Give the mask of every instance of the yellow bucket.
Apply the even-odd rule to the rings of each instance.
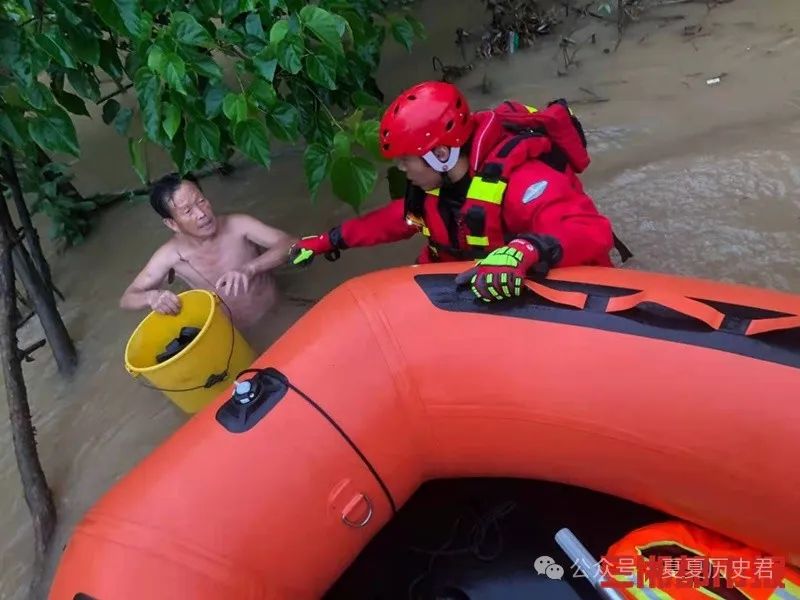
[[[238,373],[250,367],[256,358],[254,352],[223,311],[220,298],[214,293],[204,290],[191,290],[178,295],[181,301],[181,312],[177,315],[164,315],[152,312],[139,324],[128,341],[125,352],[125,368],[135,378],[143,375],[154,388],[162,392],[186,413],[194,414],[218,397],[233,381]],[[179,333],[183,327],[194,327],[201,330],[196,337],[176,355],[158,364],[157,357]]]

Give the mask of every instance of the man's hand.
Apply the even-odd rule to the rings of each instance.
[[[179,315],[181,308],[181,302],[179,296],[168,290],[153,290],[148,293],[147,300],[150,307],[156,313],[168,315]]]
[[[485,302],[496,301],[520,296],[522,292],[523,281],[528,271],[537,261],[539,257],[538,252],[534,246],[527,241],[518,239],[512,241],[506,246],[496,249],[485,258],[479,261],[476,267],[460,274],[456,279],[456,284],[461,285],[470,282],[472,291],[477,297]]]
[[[227,296],[237,296],[240,292],[244,294],[248,292],[251,276],[246,268],[242,270],[232,270],[227,272],[220,277],[216,283],[216,287],[219,292]]]
[[[290,263],[296,266],[310,265],[316,255],[333,251],[334,247],[331,242],[329,234],[325,233],[317,236],[311,236],[303,237],[290,248],[289,255]]]

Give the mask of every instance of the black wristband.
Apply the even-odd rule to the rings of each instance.
[[[563,259],[563,249],[559,241],[554,237],[547,235],[525,234],[514,235],[515,239],[521,239],[530,242],[538,251],[540,262],[544,262],[549,267],[554,267]]]
[[[341,226],[336,226],[331,228],[328,233],[331,244],[337,249],[341,250],[348,249],[349,246],[346,243],[343,238],[341,230]]]

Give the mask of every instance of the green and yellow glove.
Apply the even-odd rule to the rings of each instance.
[[[539,253],[533,245],[525,240],[515,239],[506,246],[496,249],[483,259],[477,261],[477,266],[459,275],[456,279],[457,286],[469,282],[474,294],[480,299],[486,302],[498,301],[514,297],[519,297],[522,293],[525,278],[528,271],[539,259]]]
[[[303,266],[310,265],[316,255],[324,254],[330,258],[336,250],[335,246],[332,243],[329,234],[325,233],[317,236],[310,236],[304,237],[299,240],[290,248],[289,255],[289,260],[292,265],[297,266]]]

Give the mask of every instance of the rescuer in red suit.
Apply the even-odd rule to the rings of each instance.
[[[318,254],[338,256],[338,250],[401,241],[421,232],[429,240],[416,262],[477,260],[476,267],[459,275],[457,284],[470,283],[475,296],[488,302],[521,295],[523,279],[534,271],[542,273],[552,268],[579,265],[613,266],[608,255],[616,242],[609,219],[600,214],[576,176],[590,164],[582,127],[563,100],[553,102],[541,110],[515,102],[505,102],[495,109],[472,113],[464,96],[454,85],[442,82],[421,82],[402,93],[387,109],[380,124],[379,143],[384,157],[394,159],[407,178],[406,196],[362,216],[350,219],[320,235],[302,238],[292,248],[289,259],[296,265],[307,264]]]

